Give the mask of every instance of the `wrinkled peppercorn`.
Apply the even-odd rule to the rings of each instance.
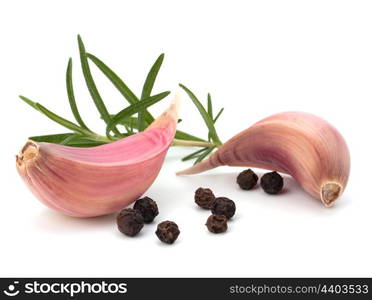
[[[214,203],[215,199],[215,197],[212,191],[208,188],[203,188],[199,187],[195,192],[195,197],[194,195],[195,202],[197,205],[205,209],[211,209]]]
[[[258,179],[258,176],[250,169],[248,169],[243,171],[238,175],[237,180],[237,182],[241,189],[248,190],[252,189],[257,183]]]
[[[215,199],[215,202],[212,208],[212,213],[218,215],[222,215],[227,216],[225,217],[229,219],[235,214],[236,206],[235,208],[235,203],[231,200],[225,197],[219,197]]]
[[[174,242],[178,237],[180,233],[180,231],[177,224],[171,221],[164,221],[160,223],[159,223],[157,227],[156,234],[160,241],[161,241],[168,244],[173,244]]]
[[[222,233],[226,231],[227,229],[227,220],[226,216],[222,215],[218,215],[212,214],[207,220],[206,225],[209,231],[213,233]]]
[[[134,209],[139,211],[141,214],[143,218],[145,223],[151,223],[158,214],[159,213],[157,205],[155,201],[148,197],[145,197],[141,199],[138,199],[135,203],[133,207]]]
[[[275,172],[270,172],[263,175],[260,181],[261,186],[267,194],[276,194],[282,190],[283,186],[283,179],[281,175],[274,171]]]
[[[140,232],[144,225],[144,221],[142,215],[136,210],[129,208],[128,208],[121,210],[117,217],[117,223],[119,231],[128,236],[134,236],[138,234]]]

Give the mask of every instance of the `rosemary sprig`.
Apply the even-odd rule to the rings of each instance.
[[[66,72],[66,87],[69,104],[73,115],[77,123],[72,122],[62,117],[51,111],[42,105],[23,96],[19,97],[32,107],[52,120],[72,131],[68,133],[29,137],[31,139],[40,142],[47,142],[78,147],[90,147],[108,143],[123,137],[132,135],[145,129],[155,119],[147,108],[168,96],[170,92],[164,92],[154,95],[152,93],[155,82],[164,59],[164,54],[160,55],[150,69],[145,79],[141,93],[141,97],[137,97],[134,93],[117,74],[102,61],[91,53],[87,53],[81,37],[78,34],[78,41],[80,61],[86,85],[96,107],[101,117],[106,123],[106,136],[96,133],[89,129],[79,113],[74,93],[72,70],[73,66],[71,57],[68,61]],[[215,148],[222,144],[218,136],[215,125],[223,111],[222,107],[215,117],[213,114],[212,96],[208,93],[206,109],[191,90],[180,84],[180,86],[188,95],[200,113],[208,129],[208,138],[204,139],[179,130],[176,133],[173,145],[203,147],[183,158],[184,161],[193,159],[197,162],[202,160],[208,156]],[[109,113],[94,81],[89,64],[89,60],[105,75],[128,102],[130,105],[114,115]],[[120,132],[116,125],[124,125],[125,132]],[[114,134],[112,137],[110,133]]]

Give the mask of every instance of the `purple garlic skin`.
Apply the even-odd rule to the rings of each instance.
[[[320,199],[326,207],[330,207],[342,194],[347,184],[350,170],[350,155],[346,142],[337,129],[324,120],[312,114],[301,112],[286,112],[273,115],[258,122],[252,126],[236,135],[221,146],[207,159],[186,170],[176,173],[180,175],[184,175],[200,173],[221,166],[232,166],[253,167],[277,171],[291,175],[305,191],[315,198]]]

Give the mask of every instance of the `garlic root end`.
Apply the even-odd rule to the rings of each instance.
[[[327,183],[322,186],[321,193],[321,199],[325,206],[328,207],[329,207],[333,206],[334,203],[342,193],[342,189],[343,190],[341,185],[337,183],[331,182],[332,183]]]
[[[33,141],[29,140],[23,147],[20,152],[16,157],[16,162],[17,166],[20,170],[24,169],[26,164],[35,160],[39,153],[39,146],[35,143]]]

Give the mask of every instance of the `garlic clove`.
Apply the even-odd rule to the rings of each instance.
[[[305,191],[315,198],[320,199],[326,207],[330,207],[342,194],[347,184],[350,170],[350,155],[346,142],[338,131],[330,124],[324,120],[314,115],[301,112],[284,112],[265,118],[232,138],[220,147],[207,159],[186,170],[176,173],[180,175],[196,174],[222,165],[252,167],[273,170],[291,175]]]
[[[78,148],[48,143],[39,143],[29,140],[22,149],[16,159],[16,164],[18,172],[36,197],[49,207],[68,215],[80,217],[89,217],[109,214],[119,210],[140,197],[151,185],[159,173],[168,149],[172,143],[176,131],[179,101],[177,96],[170,108],[155,120],[145,131],[109,144],[88,148]]]

